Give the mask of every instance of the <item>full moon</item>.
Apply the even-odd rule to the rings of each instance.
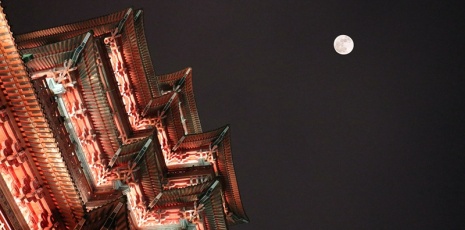
[[[338,54],[344,55],[348,54],[352,51],[354,47],[354,43],[352,39],[349,36],[345,35],[339,35],[334,41],[334,48]]]

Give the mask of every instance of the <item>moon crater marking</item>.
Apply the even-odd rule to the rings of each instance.
[[[354,47],[354,43],[352,39],[349,36],[345,35],[339,35],[334,41],[334,48],[336,51],[338,53],[342,55],[346,55],[350,53],[353,49]]]

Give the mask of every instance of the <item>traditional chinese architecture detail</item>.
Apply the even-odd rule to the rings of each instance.
[[[0,229],[199,229],[203,230],[226,229],[231,225],[247,223],[248,219],[242,206],[232,161],[229,126],[207,132],[202,131],[193,93],[191,68],[164,75],[156,75],[152,65],[144,32],[142,11],[130,9],[81,22],[20,35],[13,37],[0,6]]]

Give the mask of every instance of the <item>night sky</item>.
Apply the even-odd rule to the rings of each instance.
[[[157,74],[171,73],[189,66],[193,68],[194,90],[203,130],[207,131],[231,124],[233,158],[243,204],[251,222],[233,227],[237,230],[285,229],[465,229],[465,69],[464,6],[449,1],[383,1],[258,1],[121,1],[44,1],[4,0],[2,4],[14,35],[112,13],[131,6],[144,9],[146,35]],[[340,34],[347,34],[355,41],[355,48],[351,54],[343,56],[334,52],[333,41]]]

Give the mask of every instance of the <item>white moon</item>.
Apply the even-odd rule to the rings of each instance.
[[[334,41],[334,48],[338,54],[344,55],[348,54],[352,51],[354,47],[354,43],[352,39],[349,36],[345,35],[339,35]]]

